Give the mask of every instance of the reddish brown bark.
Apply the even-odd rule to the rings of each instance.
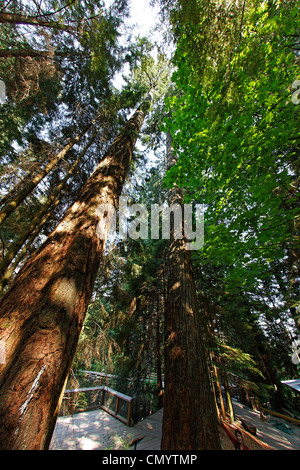
[[[184,239],[175,239],[172,229],[169,249],[168,286],[165,319],[166,336],[165,343],[165,383],[163,424],[161,450],[212,450],[221,449],[220,445],[216,414],[206,361],[205,351],[201,336],[201,327],[191,258]],[[176,204],[184,205],[182,191],[175,185],[170,192],[169,205]],[[168,167],[176,162],[171,145],[171,137],[168,133],[167,151]]]
[[[43,245],[27,263],[22,271],[0,302],[0,339],[4,342],[6,350],[5,364],[0,365],[0,449],[46,449],[49,443],[54,425],[53,417],[56,413],[58,401],[71,365],[104,248],[104,241],[99,239],[96,232],[98,223],[106,217],[106,213],[99,213],[99,206],[109,203],[116,205],[128,170],[137,136],[143,121],[146,109],[144,106],[134,114],[110,148],[80,194],[77,201],[70,207],[62,220]]]

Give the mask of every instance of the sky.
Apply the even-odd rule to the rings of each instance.
[[[129,0],[130,12],[131,17],[128,24],[137,25],[134,32],[136,32],[145,35],[148,33],[158,20],[158,16],[159,8],[150,6],[150,0]],[[108,6],[115,2],[113,0],[105,0],[105,4]]]
[[[130,18],[126,22],[127,25],[131,30],[133,37],[140,35],[141,36],[150,36],[152,40],[157,38],[159,41],[160,37],[159,32],[154,32],[153,30],[156,25],[159,24],[159,11],[158,7],[150,7],[150,0],[129,0],[130,12]],[[124,83],[122,79],[122,75],[130,70],[126,69],[117,75],[114,81],[114,86],[119,89]]]
[[[131,17],[131,22],[137,24],[137,31],[141,34],[145,35],[150,32],[151,28],[153,28],[158,21],[158,11],[159,11],[157,7],[151,7],[149,0],[130,0],[129,5],[130,3]]]

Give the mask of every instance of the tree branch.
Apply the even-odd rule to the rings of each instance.
[[[62,24],[56,21],[50,21],[39,19],[34,16],[25,16],[21,14],[1,13],[0,16],[0,23],[16,24],[20,24],[45,27],[50,28],[56,29],[72,33],[78,32],[76,28],[68,25]]]

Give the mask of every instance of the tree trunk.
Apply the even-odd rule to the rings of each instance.
[[[45,51],[37,51],[30,49],[0,49],[0,57],[19,57],[17,58],[24,57],[42,57],[49,56],[49,52]]]
[[[0,449],[31,450],[46,449],[50,442],[54,424],[53,419],[62,390],[72,362],[101,259],[104,251],[105,240],[101,239],[97,234],[100,222],[108,228],[108,212],[99,213],[103,204],[112,204],[116,207],[130,163],[135,143],[150,101],[146,101],[128,122],[121,133],[115,140],[79,195],[77,201],[69,208],[61,221],[39,250],[33,254],[0,302],[0,339],[5,346],[5,364],[0,365]]]
[[[56,29],[74,34],[77,30],[76,28],[68,25],[66,25],[57,21],[45,20],[34,16],[18,14],[8,13],[0,13],[0,23],[31,25],[34,26],[44,27]]]
[[[26,175],[22,176],[22,179],[16,184],[15,185],[12,190],[3,196],[0,201],[0,207],[1,207],[9,201],[15,197],[21,188],[25,186],[29,180],[31,180],[33,175],[39,171],[48,159],[49,155],[45,152],[46,154],[43,159],[42,161],[35,161],[31,164],[24,170],[28,173]]]
[[[0,264],[0,277],[4,276],[5,271],[26,241],[34,231],[37,226],[39,225],[43,218],[47,213],[52,205],[67,183],[70,177],[72,176],[84,155],[93,142],[99,130],[96,130],[91,138],[88,143],[71,166],[63,179],[48,198],[47,201],[36,214],[27,228],[22,233],[18,240],[10,246],[8,251],[1,261]],[[0,293],[3,287],[1,279],[0,282]]]
[[[60,201],[60,199],[57,199],[46,214],[44,216],[24,245],[8,268],[5,272],[0,281],[0,291],[2,291],[9,283],[12,278],[17,267],[24,258],[25,258],[29,251],[32,244],[43,228],[51,216],[53,215],[53,211]]]
[[[230,419],[230,423],[233,424],[235,420],[234,410],[229,386],[227,373],[224,369],[224,384],[226,395],[227,402],[228,406],[228,411]]]
[[[216,366],[214,366],[215,379],[216,387],[217,387],[220,404],[221,412],[222,412],[222,416],[225,421],[226,418],[226,414],[223,397],[222,392],[222,391],[218,374],[218,370]]]
[[[3,206],[0,212],[0,226],[9,216],[26,198],[36,187],[65,156],[70,149],[77,143],[78,143],[81,138],[93,125],[97,120],[101,117],[102,113],[93,119],[85,129],[67,144],[36,176],[31,180],[8,202]]]
[[[200,333],[201,329],[197,299],[190,252],[186,248],[186,240],[174,238],[174,227],[172,227],[169,251],[169,278],[165,324],[166,333],[165,344],[165,382],[164,409],[161,450],[206,450],[221,449],[218,430],[216,411],[214,406],[204,348]],[[170,133],[167,133],[167,153],[168,169],[177,161],[172,148],[172,139]],[[182,192],[176,185],[170,192],[169,204],[183,204]]]
[[[285,406],[285,400],[283,392],[282,385],[277,375],[276,370],[272,364],[271,358],[268,349],[265,345],[265,340],[264,335],[258,323],[252,317],[249,311],[249,324],[251,325],[254,335],[255,342],[256,346],[256,350],[263,364],[265,374],[273,388],[273,398],[274,405],[277,411],[282,411]]]
[[[159,293],[158,291],[156,300],[157,300],[156,324],[156,360],[157,382],[157,394],[159,406],[162,407],[163,405],[163,391],[162,370],[162,366],[161,347],[161,343],[160,322],[161,324],[160,317],[160,298]]]
[[[0,57],[6,58],[11,57],[22,58],[31,57],[52,58],[50,59],[56,58],[75,57],[80,55],[80,53],[71,53],[64,51],[65,52],[43,50],[39,51],[38,50],[21,48],[17,49],[0,49]]]

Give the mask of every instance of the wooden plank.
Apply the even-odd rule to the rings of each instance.
[[[138,443],[137,450],[160,450],[161,428],[158,424],[162,417],[162,413],[158,412],[158,422],[156,419],[156,414],[133,427],[128,428],[121,417],[117,416],[120,420],[113,417],[108,420],[105,416],[105,411],[89,412],[71,416],[60,417],[57,424],[52,448],[59,449],[103,449],[109,449],[114,443],[114,437],[119,436],[123,439],[128,438],[128,442],[145,435],[143,440]],[[155,420],[152,419],[155,415]]]
[[[121,397],[117,396],[116,403],[115,411],[115,415],[118,415],[119,410],[119,406],[120,398]]]
[[[132,405],[132,402],[130,402],[128,403],[127,418],[127,423],[126,423],[129,427],[131,423]]]

